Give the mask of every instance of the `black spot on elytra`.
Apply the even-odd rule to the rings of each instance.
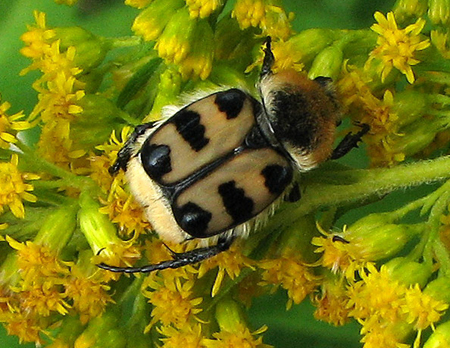
[[[242,91],[238,89],[229,89],[229,90],[217,93],[215,99],[215,103],[220,111],[226,113],[228,119],[232,119],[237,117],[241,111],[243,107],[246,98],[247,98],[246,94]]]
[[[212,217],[211,213],[203,209],[196,204],[192,202],[188,202],[182,206],[173,210],[176,220],[180,227],[186,232],[190,235],[197,238],[208,237],[206,233],[208,226],[208,224]]]
[[[189,143],[190,147],[194,150],[198,152],[203,148],[209,143],[209,139],[205,137],[205,128],[200,122],[201,117],[197,112],[187,109],[183,109],[178,112],[171,118],[171,122],[175,124],[177,130],[184,140]]]
[[[170,147],[166,145],[161,145],[151,144],[147,140],[143,145],[140,154],[142,165],[147,174],[155,181],[160,181],[162,176],[172,171],[170,153]]]
[[[224,206],[228,214],[232,217],[235,224],[239,224],[247,221],[253,217],[253,213],[254,203],[252,199],[246,196],[244,190],[236,187],[236,183],[234,180],[222,184],[218,187],[218,191],[222,198]]]
[[[265,185],[271,193],[276,195],[280,195],[291,181],[293,176],[291,168],[279,165],[267,165],[261,172],[265,179]]]

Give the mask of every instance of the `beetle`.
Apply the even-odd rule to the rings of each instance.
[[[182,267],[202,261],[228,249],[236,237],[245,237],[258,220],[265,219],[282,200],[297,201],[301,196],[295,179],[296,173],[310,170],[325,161],[341,157],[357,144],[369,129],[365,124],[357,134],[348,133],[334,150],[335,130],[341,119],[340,109],[330,78],[320,76],[311,81],[304,75],[293,70],[287,70],[274,74],[272,69],[275,59],[271,49],[270,37],[265,40],[264,55],[259,84],[260,101],[244,90],[236,88],[225,89],[202,97],[181,108],[168,118],[158,123],[152,122],[138,126],[118,153],[117,159],[109,170],[112,175],[124,169],[132,193],[144,208],[147,218],[162,240],[178,243],[192,239],[203,239],[205,246],[183,253],[172,252],[172,259],[155,264],[138,267],[116,267],[100,263],[99,267],[115,272],[135,273]]]

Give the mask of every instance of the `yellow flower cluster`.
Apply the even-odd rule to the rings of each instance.
[[[35,11],[35,21],[21,37],[26,46],[20,52],[33,61],[21,74],[36,70],[41,73],[33,85],[39,100],[29,115],[22,112],[9,115],[10,103],[0,103],[0,236],[4,258],[0,268],[0,322],[22,341],[55,347],[143,347],[228,348],[234,347],[269,348],[262,340],[267,326],[254,330],[243,312],[255,297],[285,291],[288,309],[309,297],[316,307],[315,318],[340,326],[354,319],[361,325],[363,347],[419,347],[426,336],[425,348],[436,348],[435,342],[450,342],[450,329],[444,315],[450,303],[450,254],[449,221],[450,181],[428,194],[390,212],[365,215],[338,233],[330,227],[354,205],[375,201],[396,189],[449,178],[449,157],[398,167],[399,162],[448,152],[450,92],[448,25],[450,19],[449,0],[400,0],[386,16],[377,11],[371,28],[356,30],[308,29],[295,34],[291,26],[292,17],[278,0],[124,0],[137,14],[132,26],[135,37],[102,38],[80,27],[50,27],[44,13]],[[302,174],[302,198],[298,204],[283,205],[279,213],[246,240],[238,239],[229,250],[199,264],[132,277],[99,269],[99,263],[122,267],[157,264],[205,244],[195,239],[179,245],[166,244],[150,233],[152,227],[131,195],[122,169],[114,177],[108,173],[135,126],[167,116],[181,93],[192,94],[195,89],[214,90],[223,85],[238,86],[253,93],[263,55],[261,46],[267,36],[271,36],[275,58],[274,73],[290,69],[303,72],[311,78],[329,77],[336,81],[337,104],[341,104],[346,123],[369,125],[371,131],[363,138],[372,166],[385,168],[352,170],[332,164],[318,172]],[[36,142],[24,141],[21,132],[35,128]],[[405,217],[415,211],[415,224]],[[76,1],[55,1],[73,6]]]

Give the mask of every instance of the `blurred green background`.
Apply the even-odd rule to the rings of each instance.
[[[30,73],[25,76],[19,76],[19,72],[31,62],[20,55],[19,50],[23,46],[19,36],[26,30],[26,25],[34,23],[33,12],[36,9],[47,13],[47,22],[49,26],[64,26],[79,25],[100,36],[122,36],[131,34],[130,26],[138,10],[123,5],[123,0],[79,0],[79,5],[75,7],[57,5],[51,0],[0,0],[0,92],[3,100],[12,103],[10,114],[23,110],[28,114],[37,101],[37,94],[32,89],[31,85],[39,73]],[[312,314],[314,310],[308,300],[286,312],[285,307],[287,299],[284,293],[256,299],[249,313],[249,319],[255,330],[265,324],[270,328],[264,335],[264,343],[273,345],[277,348],[305,348],[312,347],[316,348],[359,347],[359,327],[355,322],[339,328],[315,321]],[[368,28],[373,22],[373,13],[377,10],[386,12],[394,5],[395,0],[285,0],[284,3],[287,10],[295,13],[294,28],[298,31],[309,28],[316,27],[349,29]],[[35,347],[34,343],[20,345],[15,337],[7,336],[4,329],[0,324],[0,348]],[[390,199],[396,201],[399,197],[395,195]]]

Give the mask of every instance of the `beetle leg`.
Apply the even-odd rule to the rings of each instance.
[[[118,151],[117,158],[113,165],[107,170],[111,175],[115,175],[121,169],[126,170],[127,163],[129,162],[134,145],[137,139],[149,129],[155,126],[155,122],[149,122],[135,127],[134,131],[127,140],[124,146]]]
[[[169,268],[176,269],[188,265],[194,264],[210,258],[220,253],[229,249],[235,238],[234,236],[220,237],[216,245],[195,249],[190,251],[181,253],[171,252],[173,259],[171,260],[163,261],[157,264],[146,265],[139,267],[120,267],[112,266],[102,263],[96,265],[100,268],[114,272],[131,273],[149,273],[158,270],[163,270]]]
[[[331,159],[338,159],[342,157],[348,153],[352,149],[358,147],[358,143],[360,142],[362,137],[370,130],[370,126],[367,124],[360,124],[361,130],[354,134],[349,132],[341,141],[334,150],[330,158]]]

